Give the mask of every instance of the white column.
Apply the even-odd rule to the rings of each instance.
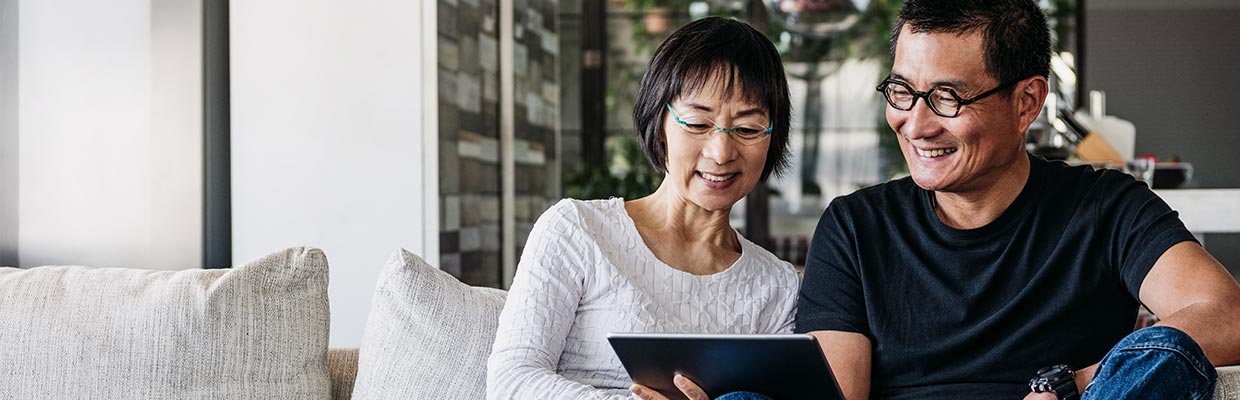
[[[152,265],[171,267],[200,267],[202,254],[203,210],[203,115],[202,0],[151,0],[151,61],[153,88],[151,95],[151,162],[152,200],[150,214],[152,218],[150,228]],[[175,240],[167,240],[168,234],[174,234]]]
[[[433,8],[420,1],[372,0],[345,2],[321,0],[247,0],[230,2],[231,52],[233,258],[236,263],[288,246],[305,245],[323,248],[330,263],[331,346],[359,347],[376,280],[388,254],[402,247],[421,255],[438,255],[438,248],[427,248],[427,235],[438,233],[438,219],[427,218],[428,201],[437,194],[436,165],[427,165],[426,154],[435,152],[436,131],[427,129],[435,115],[433,72],[424,69],[434,63],[435,41]]]
[[[151,0],[18,0],[18,172],[19,248],[22,265],[79,264],[149,268],[195,268],[200,260],[201,207],[193,188],[201,187],[201,130],[194,125],[195,97],[200,97],[200,81],[195,74],[171,71],[196,62],[177,58],[198,47],[198,29],[180,24],[195,7],[187,0],[162,2],[160,13],[153,13]]]
[[[503,288],[509,288],[516,270],[515,189],[516,184],[514,143],[515,139],[515,94],[514,48],[517,44],[514,38],[514,4],[510,1],[501,1],[499,7],[500,77],[500,158],[501,180],[501,269],[500,283]]]

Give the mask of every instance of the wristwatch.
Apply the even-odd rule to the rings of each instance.
[[[1074,379],[1075,373],[1073,369],[1066,365],[1061,364],[1040,369],[1034,378],[1030,380],[1029,385],[1030,389],[1034,392],[1041,393],[1047,392],[1054,393],[1061,400],[1075,400],[1080,398],[1076,384]]]

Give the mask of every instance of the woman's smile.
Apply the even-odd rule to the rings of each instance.
[[[697,171],[696,175],[700,181],[710,189],[725,189],[737,181],[737,177],[741,174],[737,173],[713,173],[702,171]]]

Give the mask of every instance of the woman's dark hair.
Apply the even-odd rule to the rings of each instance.
[[[727,18],[709,17],[689,23],[673,33],[656,49],[641,80],[636,97],[633,117],[643,151],[656,169],[666,174],[667,151],[663,128],[667,109],[665,105],[685,94],[694,93],[709,84],[724,84],[725,101],[729,99],[734,89],[739,85],[741,100],[762,106],[769,116],[773,129],[766,161],[760,179],[763,183],[772,172],[779,174],[788,164],[788,141],[790,117],[790,99],[783,64],[775,47],[762,33],[745,23]],[[711,78],[727,80],[724,82],[711,82]]]
[[[1050,35],[1046,17],[1034,0],[907,0],[901,10],[891,35],[891,51],[893,59],[902,28],[907,24],[914,33],[943,33],[964,34],[979,32],[983,34],[986,70],[1001,84],[1039,75],[1049,78],[1050,66]]]

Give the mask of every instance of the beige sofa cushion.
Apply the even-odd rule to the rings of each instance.
[[[369,314],[359,355],[358,372],[353,394],[353,399],[485,399],[485,366],[496,332],[498,316],[503,305],[505,292],[494,289],[469,287],[450,275],[431,266],[415,255],[401,249],[391,256],[380,276]]]
[[[1217,368],[1218,378],[1215,391],[1214,400],[1240,400],[1240,366],[1230,366]]]
[[[331,379],[331,400],[347,400],[351,399],[357,372],[358,352],[359,348],[333,348],[329,349],[327,359],[329,372]]]
[[[327,261],[320,249],[294,248],[266,255],[230,270],[153,271],[129,269],[52,266],[29,269],[0,268],[0,341],[0,385],[5,399],[328,399],[330,383],[326,365],[328,328]]]

